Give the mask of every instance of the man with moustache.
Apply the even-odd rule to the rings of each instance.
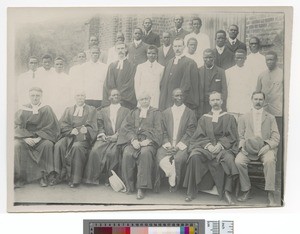
[[[113,62],[117,61],[118,59],[118,54],[116,50],[116,43],[121,42],[125,43],[125,37],[123,33],[122,32],[118,32],[116,36],[116,42],[114,46],[110,48],[109,48],[108,52],[107,65],[109,65]]]
[[[187,150],[189,145],[190,140],[194,133],[196,128],[197,122],[196,116],[194,112],[183,104],[184,99],[183,92],[179,89],[175,89],[172,94],[174,105],[165,110],[162,114],[163,118],[163,142],[162,147],[158,149],[157,156],[158,169],[157,176],[155,184],[155,190],[159,190],[160,184],[160,178],[159,167],[163,170],[168,178],[171,192],[176,191],[182,183],[184,175],[188,154]]]
[[[116,51],[118,54],[118,60],[110,64],[108,70],[107,74],[103,88],[103,106],[108,105],[109,103],[110,90],[115,89],[119,90],[121,97],[121,105],[127,108],[131,109],[135,108],[137,103],[134,88],[134,76],[136,71],[135,67],[127,58],[127,48],[124,42],[117,42],[115,46]]]
[[[155,164],[155,158],[157,149],[161,146],[162,140],[162,121],[161,112],[157,109],[150,106],[151,97],[147,93],[143,93],[138,97],[139,107],[130,112],[125,119],[120,129],[117,143],[122,149],[122,175],[123,181],[127,189],[127,193],[135,192],[135,186],[137,189],[137,199],[143,199],[146,191],[153,188],[153,172]]]
[[[226,38],[226,32],[223,30],[218,30],[215,35],[216,47],[214,50],[216,56],[215,60],[215,64],[219,67],[224,69],[225,70],[226,70],[235,65],[234,54],[229,48],[225,46]]]
[[[265,181],[265,190],[268,191],[269,206],[275,206],[276,204],[274,196],[275,186],[276,156],[277,147],[279,146],[280,137],[276,122],[275,117],[263,109],[265,98],[265,93],[257,91],[253,93],[251,98],[253,105],[252,110],[248,113],[241,117],[238,124],[238,128],[240,140],[239,147],[241,149],[235,160],[236,165],[239,171],[239,174],[241,189],[243,193],[238,199],[238,201],[243,202],[247,201],[250,197],[251,187],[251,183],[248,174],[248,170],[247,166],[250,161],[255,160],[259,160],[263,162]]]
[[[163,75],[164,67],[161,65],[156,61],[157,57],[158,51],[157,47],[151,45],[148,47],[147,54],[147,58],[148,58],[147,62],[138,65],[137,68],[134,81],[135,91],[136,96],[138,96],[143,93],[146,92],[152,97],[151,100],[151,106],[157,108],[159,104],[160,86],[161,79]]]
[[[191,59],[186,57],[183,52],[185,47],[183,39],[176,38],[173,43],[173,48],[175,53],[175,57],[167,62],[162,79],[160,87],[159,109],[163,111],[164,110],[173,105],[172,96],[173,89],[180,88],[185,96],[185,105],[194,110],[198,108],[199,104],[199,93],[198,84],[199,86],[198,77],[198,71],[196,62]]]
[[[203,53],[204,66],[199,69],[199,75],[200,81],[199,85],[200,99],[200,104],[197,113],[197,117],[200,118],[203,114],[208,113],[211,109],[209,98],[210,93],[214,91],[221,93],[222,97],[222,108],[224,112],[226,110],[227,90],[226,78],[225,74],[225,70],[216,66],[214,60],[215,62],[215,52],[211,49],[206,49]]]
[[[86,166],[84,175],[83,182],[91,184],[99,184],[101,179],[101,175],[105,174],[103,179],[108,186],[108,178],[112,175],[111,170],[115,171],[116,173],[120,175],[120,171],[121,165],[120,149],[117,145],[117,141],[119,134],[120,127],[123,121],[129,113],[129,109],[125,108],[120,105],[121,97],[120,93],[117,89],[112,89],[109,97],[110,105],[101,109],[97,111],[97,121],[98,129],[97,140],[93,146],[89,154],[88,161]]]
[[[182,28],[182,23],[183,25],[184,20],[183,16],[177,15],[176,15],[173,20],[174,22],[175,28],[170,31],[171,37],[171,43],[173,43],[173,41],[177,38],[184,39],[187,34],[189,34],[190,33]]]
[[[161,64],[163,66],[165,66],[168,61],[174,57],[175,57],[175,54],[173,48],[171,44],[171,36],[170,32],[163,32],[162,37],[163,44],[162,46],[158,48],[158,55],[157,62]]]
[[[136,66],[147,61],[147,50],[149,45],[143,42],[142,39],[143,32],[141,28],[135,28],[133,32],[133,41],[132,43],[128,45],[128,60]]]
[[[204,33],[200,32],[202,25],[202,21],[199,17],[195,17],[191,19],[192,23],[193,32],[190,33],[185,36],[184,39],[185,44],[188,46],[188,40],[191,38],[195,38],[197,41],[197,48],[195,52],[194,53],[197,58],[199,58],[199,60],[198,67],[201,67],[203,64],[203,60],[201,59],[204,50],[210,48],[210,40],[208,36]],[[187,47],[186,50],[188,49]]]
[[[71,188],[78,186],[81,182],[84,170],[88,157],[88,152],[97,135],[97,122],[96,109],[92,106],[85,104],[86,93],[82,90],[75,90],[75,98],[76,104],[67,108],[59,121],[61,130],[60,139],[54,146],[54,176],[50,185],[56,184],[62,181],[67,181]]]
[[[220,93],[214,91],[209,96],[209,102],[211,107],[211,111],[204,115],[199,119],[197,128],[190,142],[186,173],[183,186],[187,188],[187,195],[184,201],[188,202],[192,201],[196,196],[199,190],[211,190],[215,184],[217,189],[220,198],[224,197],[225,201],[230,205],[235,205],[231,194],[235,186],[236,180],[238,177],[238,171],[234,162],[235,156],[238,152],[238,136],[236,120],[233,116],[222,110],[222,98]]]
[[[229,37],[225,44],[225,45],[228,49],[234,53],[237,49],[242,49],[246,51],[247,51],[247,49],[246,44],[238,40],[237,37],[239,33],[239,27],[237,25],[233,24],[231,25],[230,25],[228,29],[228,33]]]
[[[143,22],[144,32],[142,37],[142,41],[147,44],[149,45],[153,45],[157,47],[157,49],[160,45],[160,39],[159,35],[154,33],[152,30],[152,26],[153,24],[151,19],[149,18],[145,18]]]

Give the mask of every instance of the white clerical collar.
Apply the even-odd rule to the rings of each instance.
[[[163,48],[165,49],[169,49],[171,47],[171,43],[169,46],[165,46],[163,43]]]
[[[154,67],[156,65],[157,61],[155,60],[152,64],[148,59],[146,62],[149,67]]]
[[[125,57],[124,59],[120,59],[118,60],[117,69],[122,70],[123,69],[123,65],[124,61],[128,58]]]
[[[82,106],[80,106],[76,105],[76,108],[73,115],[74,116],[82,117],[83,115],[83,109],[85,105],[84,103]]]
[[[228,38],[231,45],[233,42],[235,44],[237,42],[237,38],[236,37],[233,41],[230,37]]]
[[[255,114],[262,114],[263,110],[263,108],[260,108],[259,110],[255,108],[252,108],[252,112]]]
[[[217,123],[220,116],[220,114],[222,111],[222,109],[218,110],[212,110],[214,109],[211,110],[212,114],[212,122],[213,122]]]
[[[221,47],[220,47],[216,45],[216,48],[219,54],[222,54],[225,48],[225,46]]]
[[[42,108],[44,105],[45,104],[40,103],[36,105],[30,104],[31,105],[30,107],[22,106],[20,108],[21,110],[32,111],[34,115],[35,114],[38,114],[38,110]]]
[[[184,56],[186,55],[183,53],[179,56],[175,56],[174,60],[174,64],[178,64],[178,61]]]
[[[146,118],[147,117],[147,113],[150,107],[149,105],[147,108],[144,108],[140,107],[140,113],[139,117],[142,118]]]
[[[139,46],[142,41],[143,40],[136,41],[138,40],[133,39],[135,40],[133,40],[135,45],[138,46]]]

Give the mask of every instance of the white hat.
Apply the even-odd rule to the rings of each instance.
[[[126,192],[126,187],[125,185],[115,172],[112,169],[111,171],[113,175],[109,177],[110,186],[112,187],[114,191],[119,192]]]

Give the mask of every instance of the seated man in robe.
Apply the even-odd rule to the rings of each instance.
[[[45,188],[48,184],[47,177],[52,170],[54,165],[53,156],[53,146],[59,134],[59,126],[58,121],[54,113],[50,107],[41,103],[42,95],[43,91],[39,87],[34,87],[29,90],[30,104],[24,105],[16,112],[15,119],[14,165],[14,179],[15,187],[22,187],[27,182],[31,182],[40,178],[40,185]]]
[[[238,152],[238,138],[237,125],[234,116],[222,111],[222,98],[220,93],[216,92],[212,92],[209,97],[209,101],[212,109],[208,114],[205,114],[199,119],[197,128],[190,142],[188,162],[183,186],[187,188],[187,196],[185,200],[188,202],[195,198],[198,190],[211,190],[215,184],[221,199],[224,195],[226,202],[230,205],[234,205],[231,195],[234,187],[235,181],[238,176],[238,170],[234,162],[235,156]]]
[[[53,185],[63,180],[67,180],[71,188],[75,187],[81,183],[83,173],[88,155],[88,151],[96,138],[97,132],[97,122],[96,109],[93,107],[85,104],[85,100],[86,96],[84,91],[76,91],[75,94],[76,105],[67,108],[60,120],[61,133],[60,140],[55,144],[54,151],[54,164],[56,175],[51,183]]]
[[[120,105],[121,96],[119,91],[115,89],[111,90],[109,99],[111,104],[107,107],[100,110],[97,114],[98,132],[97,139],[89,155],[88,161],[86,167],[83,181],[86,183],[95,184],[100,184],[100,178],[103,173],[106,173],[105,182],[108,186],[108,179],[111,174],[111,170],[113,170],[119,174],[120,162],[120,149],[116,144],[118,137],[120,128],[123,121],[126,117],[130,110]]]
[[[156,151],[161,146],[162,138],[162,119],[160,111],[150,106],[151,97],[147,94],[143,93],[138,99],[140,108],[136,108],[130,112],[124,121],[120,130],[117,144],[122,146],[123,153],[121,171],[122,169],[122,175],[123,181],[127,189],[127,193],[135,192],[135,185],[138,190],[137,195],[137,199],[143,199],[145,195],[145,189],[153,189],[153,182],[152,178],[154,170]]]
[[[162,147],[158,149],[157,156],[157,162],[159,163],[159,167],[165,172],[165,174],[169,179],[170,191],[172,192],[177,190],[182,181],[182,175],[185,169],[186,163],[188,156],[187,149],[190,140],[194,133],[196,128],[197,122],[196,116],[194,112],[183,104],[184,98],[183,93],[181,89],[174,89],[172,96],[174,102],[173,106],[167,109],[162,113],[163,123],[163,143]],[[155,190],[159,190],[160,178],[160,174],[158,171],[155,186]]]

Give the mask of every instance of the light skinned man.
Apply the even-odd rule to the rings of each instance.
[[[118,54],[116,48],[116,43],[121,42],[125,43],[125,37],[123,33],[121,32],[117,32],[116,39],[116,41],[113,47],[109,48],[108,53],[107,63],[108,67],[112,62],[114,62],[118,60]]]
[[[250,161],[255,160],[259,160],[263,162],[265,179],[265,190],[268,191],[268,195],[269,205],[272,206],[277,205],[274,198],[275,184],[276,158],[277,149],[280,139],[275,117],[269,113],[263,110],[265,99],[265,94],[261,92],[254,92],[251,98],[253,105],[253,107],[251,111],[243,116],[239,119],[238,128],[240,140],[239,147],[241,149],[235,160],[236,165],[239,171],[239,174],[241,189],[243,193],[238,199],[238,201],[243,202],[247,201],[250,197],[251,187],[251,183],[248,174],[248,170],[247,166]]]

